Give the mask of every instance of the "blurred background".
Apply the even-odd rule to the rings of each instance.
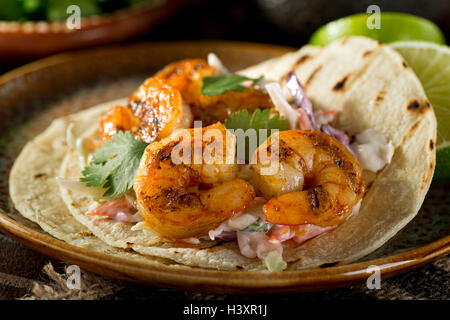
[[[448,40],[450,36],[450,0],[386,0],[382,1],[366,0],[254,0],[247,1],[227,0],[207,1],[203,0],[187,1],[186,6],[165,23],[148,34],[148,39],[195,39],[200,38],[263,42],[298,47],[306,43],[314,31],[322,25],[330,21],[349,15],[357,13],[364,13],[370,5],[378,5],[382,11],[392,11],[409,13],[427,18],[436,23],[444,32]]]
[[[391,11],[410,13],[430,19],[440,27],[446,38],[450,40],[450,0],[400,0],[394,1],[354,0],[251,0],[247,1],[229,0],[208,1],[204,0],[0,0],[0,20],[15,20],[20,22],[0,22],[0,72],[2,73],[20,65],[52,53],[120,42],[211,39],[259,42],[299,47],[306,43],[314,31],[327,22],[352,14],[366,12],[368,6],[377,4],[382,12]],[[82,12],[106,18],[93,18],[83,19],[81,31],[68,33],[60,30],[66,23],[51,22],[47,24],[40,22],[28,22],[32,20],[57,20],[64,16],[64,9],[72,3],[80,4]],[[23,8],[15,8],[17,2],[21,2]],[[53,33],[52,39],[45,33]],[[97,3],[93,7],[90,2]]]

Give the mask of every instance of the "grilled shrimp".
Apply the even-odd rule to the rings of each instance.
[[[243,92],[228,91],[223,94],[212,96],[201,95],[202,79],[206,76],[215,76],[217,72],[215,68],[202,59],[189,59],[171,63],[154,76],[146,80],[130,97],[127,107],[113,108],[109,110],[102,120],[100,126],[103,141],[110,138],[117,132],[123,130],[130,130],[135,134],[136,138],[149,143],[168,136],[177,129],[190,127],[193,119],[202,121],[204,126],[225,120],[234,112],[244,108],[251,112],[258,108],[274,108],[271,99],[267,94],[249,87]]]
[[[189,59],[171,63],[154,76],[164,79],[167,83],[180,91],[185,102],[190,106],[195,119],[202,121],[204,125],[209,125],[218,121],[222,122],[233,113],[244,108],[251,112],[258,108],[262,109],[274,107],[268,94],[262,92],[251,88],[246,88],[243,92],[229,91],[219,95],[207,96],[201,94],[202,80],[204,77],[217,75],[217,70],[202,59]]]
[[[184,128],[189,128],[192,122],[192,115],[189,106],[185,104],[179,91],[158,77],[153,77],[146,80],[129,99],[129,106],[135,115],[142,121],[135,134],[138,139],[149,143],[163,138],[168,136],[177,129]]]
[[[135,132],[139,128],[140,124],[140,119],[133,114],[131,109],[126,107],[120,106],[119,105],[113,107],[108,110],[102,118],[100,125],[100,132],[103,142],[109,139],[119,131],[130,131]]]
[[[216,75],[216,69],[212,66],[202,59],[187,59],[185,60],[177,61],[170,64],[156,74],[155,76],[165,80],[167,83],[180,91],[185,102],[191,106],[197,106],[199,102],[199,98],[202,85],[202,81],[203,77]]]
[[[211,126],[198,129],[191,129],[181,130],[162,140],[151,144],[146,148],[137,171],[134,186],[138,202],[138,208],[146,223],[156,231],[169,238],[175,239],[206,235],[208,231],[217,227],[224,221],[246,208],[254,199],[255,193],[251,184],[237,177],[238,171],[238,166],[234,161],[236,139],[222,124],[218,123]],[[174,158],[175,153],[188,161],[180,161]]]
[[[162,79],[155,77],[147,79],[130,97],[127,107],[117,106],[110,109],[103,117],[100,123],[100,130],[103,141],[110,139],[117,131],[130,131],[134,133],[137,139],[150,143],[168,136],[177,129],[190,128],[193,119],[190,108],[183,100],[179,90],[169,85]]]
[[[267,220],[273,224],[288,225],[303,225],[310,224],[323,227],[333,226],[341,223],[363,196],[364,190],[363,172],[361,166],[348,149],[333,137],[320,131],[289,130],[274,134],[254,152],[252,168],[254,172],[254,185],[258,187],[258,191],[267,199],[271,199],[262,207]],[[263,175],[261,170],[265,167],[260,160],[258,163],[260,150],[274,152],[279,165],[277,173],[269,175]],[[272,149],[272,145],[278,137],[278,152]]]

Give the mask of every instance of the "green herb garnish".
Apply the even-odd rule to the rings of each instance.
[[[110,198],[121,195],[133,186],[137,169],[141,158],[148,144],[144,142],[135,139],[133,133],[128,132],[120,132],[114,135],[111,140],[106,141],[103,146],[94,152],[93,159],[90,163],[82,172],[83,176],[80,180],[88,186],[92,187],[101,186],[107,189],[104,196]]]
[[[253,85],[260,81],[264,77],[254,78],[256,79],[246,77],[241,75],[233,74],[231,75],[221,75],[217,76],[205,77],[202,79],[202,83],[201,94],[208,96],[210,96],[222,94],[228,91],[236,91],[241,92],[245,90],[245,88],[242,84],[242,82],[247,81],[252,81],[252,85]]]
[[[257,219],[257,220],[245,228],[240,231],[249,232],[262,232],[266,233],[272,228],[273,224],[264,221],[260,218]]]
[[[256,109],[251,116],[245,109],[232,114],[230,118],[225,120],[224,123],[227,129],[237,130],[242,128],[244,134],[249,130],[254,130],[257,138],[257,143],[256,148],[266,140],[275,130],[282,131],[289,129],[289,123],[287,120],[281,119],[279,114],[274,114],[272,117],[269,109],[259,110],[261,109]],[[254,148],[250,148],[249,136],[245,136],[245,140],[246,152],[245,159],[241,159],[247,161],[248,163],[255,150]],[[261,130],[267,130],[265,135],[261,136]]]

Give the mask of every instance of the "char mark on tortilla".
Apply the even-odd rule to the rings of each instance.
[[[430,182],[434,172],[434,163],[432,162],[430,162],[428,170],[424,179],[423,180],[420,188],[423,190],[428,187],[429,183]]]
[[[384,90],[380,90],[377,95],[375,99],[375,106],[378,106],[384,99],[387,92]]]
[[[431,107],[430,103],[426,100],[425,100],[421,103],[416,99],[414,99],[409,101],[407,106],[407,110],[411,111],[416,112],[416,111],[421,113],[425,111],[430,109]]]
[[[48,176],[46,173],[38,173],[33,176],[34,179],[45,178]]]
[[[362,57],[364,58],[370,55],[373,51],[374,50],[368,50],[364,52],[363,51]]]
[[[347,81],[351,74],[349,74],[335,84],[332,90],[335,91],[344,91],[345,87],[345,85]]]
[[[302,55],[294,64],[293,70],[294,69],[295,69],[305,62],[306,61],[312,58],[312,56],[308,54],[304,54],[306,55]]]
[[[322,68],[322,65],[317,66],[314,70],[310,75],[306,81],[305,84],[306,87],[309,86],[312,81],[317,74]]]
[[[407,133],[402,139],[402,140],[401,144],[405,143],[406,139],[411,135],[412,135],[415,130],[416,130],[419,125],[421,121],[420,119],[414,123],[410,128]]]

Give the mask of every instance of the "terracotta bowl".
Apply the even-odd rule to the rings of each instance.
[[[206,57],[207,53],[214,52],[234,71],[293,50],[289,48],[257,44],[226,42],[179,42],[175,43],[151,43],[98,49],[57,55],[22,67],[0,77],[0,229],[28,246],[49,256],[103,275],[152,285],[189,290],[199,290],[224,293],[274,293],[316,290],[365,282],[369,275],[366,270],[371,265],[380,266],[382,278],[405,272],[450,252],[450,217],[448,213],[450,206],[450,198],[447,193],[450,183],[432,186],[417,217],[392,239],[381,248],[357,262],[346,265],[324,265],[319,268],[296,271],[274,272],[230,272],[193,268],[184,270],[171,266],[157,266],[132,261],[73,246],[52,237],[41,230],[38,226],[23,218],[13,207],[8,192],[8,177],[11,166],[24,144],[46,128],[54,118],[90,107],[100,103],[130,95],[143,80],[168,63],[183,58]]]
[[[157,25],[179,8],[183,0],[162,0],[139,6],[119,10],[112,13],[82,19],[80,29],[68,29],[65,21],[57,22],[48,22],[44,21],[34,22],[12,22],[0,21],[0,59],[11,61],[41,57],[64,51],[119,42],[134,37],[144,34]]]

